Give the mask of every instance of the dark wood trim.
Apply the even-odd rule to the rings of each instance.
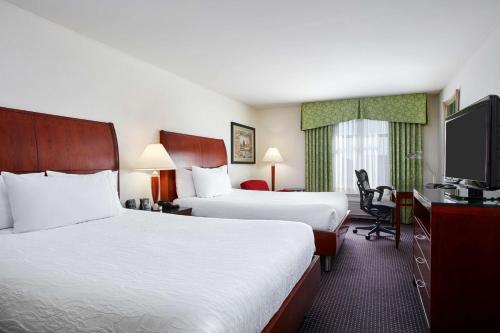
[[[257,154],[256,147],[256,129],[252,127],[244,125],[239,123],[233,122],[231,122],[231,148],[230,152],[231,156],[231,164],[255,164],[256,162],[256,152]],[[252,162],[244,162],[234,161],[234,132],[232,127],[237,126],[253,130],[254,135],[253,136],[254,157]]]
[[[118,145],[113,123],[102,122],[7,108],[0,107],[0,145],[2,149],[0,156],[0,171],[7,171],[17,173],[42,172],[48,170],[75,173],[93,173],[105,170],[119,171],[119,162]]]
[[[338,253],[347,233],[351,223],[351,216],[349,210],[344,217],[333,231],[329,231],[313,230],[315,241],[316,250],[315,254],[322,256],[334,256]]]
[[[160,143],[162,143],[174,162],[177,169],[186,168],[190,168],[193,166],[197,166],[209,168],[217,167],[228,164],[227,152],[225,144],[222,139],[218,139],[165,131],[160,131]],[[177,198],[176,187],[175,170],[160,171],[160,189],[161,193],[160,197],[164,200],[171,201]]]
[[[310,265],[282,304],[280,308],[262,331],[264,333],[290,333],[297,332],[299,329],[304,317],[310,308],[319,289],[321,272],[320,267],[319,256],[314,256]]]

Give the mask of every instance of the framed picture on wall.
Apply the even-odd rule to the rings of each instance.
[[[460,90],[456,89],[454,93],[450,98],[443,102],[443,109],[445,114],[445,118],[449,117],[450,116],[459,111],[460,103]]]
[[[255,142],[255,128],[247,126],[233,122],[231,122],[231,163],[236,164],[255,164],[255,157],[256,153]]]

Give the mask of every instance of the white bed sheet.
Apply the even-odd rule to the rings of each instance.
[[[188,197],[177,199],[173,201],[181,206],[192,207],[194,216],[225,218],[246,219],[280,220],[295,221],[306,223],[316,230],[331,231],[335,229],[338,224],[348,212],[348,200],[345,194],[337,192],[282,192],[260,191],[233,189],[232,193],[211,198]]]
[[[122,215],[106,219],[53,229],[20,234],[0,234],[0,331],[15,332],[33,331],[40,332],[260,332],[272,317],[309,265],[314,251],[312,228],[304,224],[279,221],[239,221],[201,218],[126,210]]]
[[[4,229],[0,229],[0,235],[5,234],[12,234],[13,232],[13,228],[6,228]]]

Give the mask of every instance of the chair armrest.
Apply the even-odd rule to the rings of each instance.
[[[379,186],[375,188],[380,192],[378,192],[379,194],[379,197],[378,195],[377,201],[381,201],[384,191],[385,190],[391,191],[392,193],[393,189],[394,188],[387,186]]]
[[[388,186],[379,186],[375,189],[382,190],[380,191],[386,190],[393,191],[394,189],[392,187]]]

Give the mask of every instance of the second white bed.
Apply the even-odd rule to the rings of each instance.
[[[332,231],[345,216],[348,209],[348,200],[345,194],[337,192],[282,192],[260,191],[233,189],[231,193],[211,198],[185,197],[173,201],[181,206],[193,208],[193,216],[241,219],[284,220],[302,222],[308,224],[315,230]]]

